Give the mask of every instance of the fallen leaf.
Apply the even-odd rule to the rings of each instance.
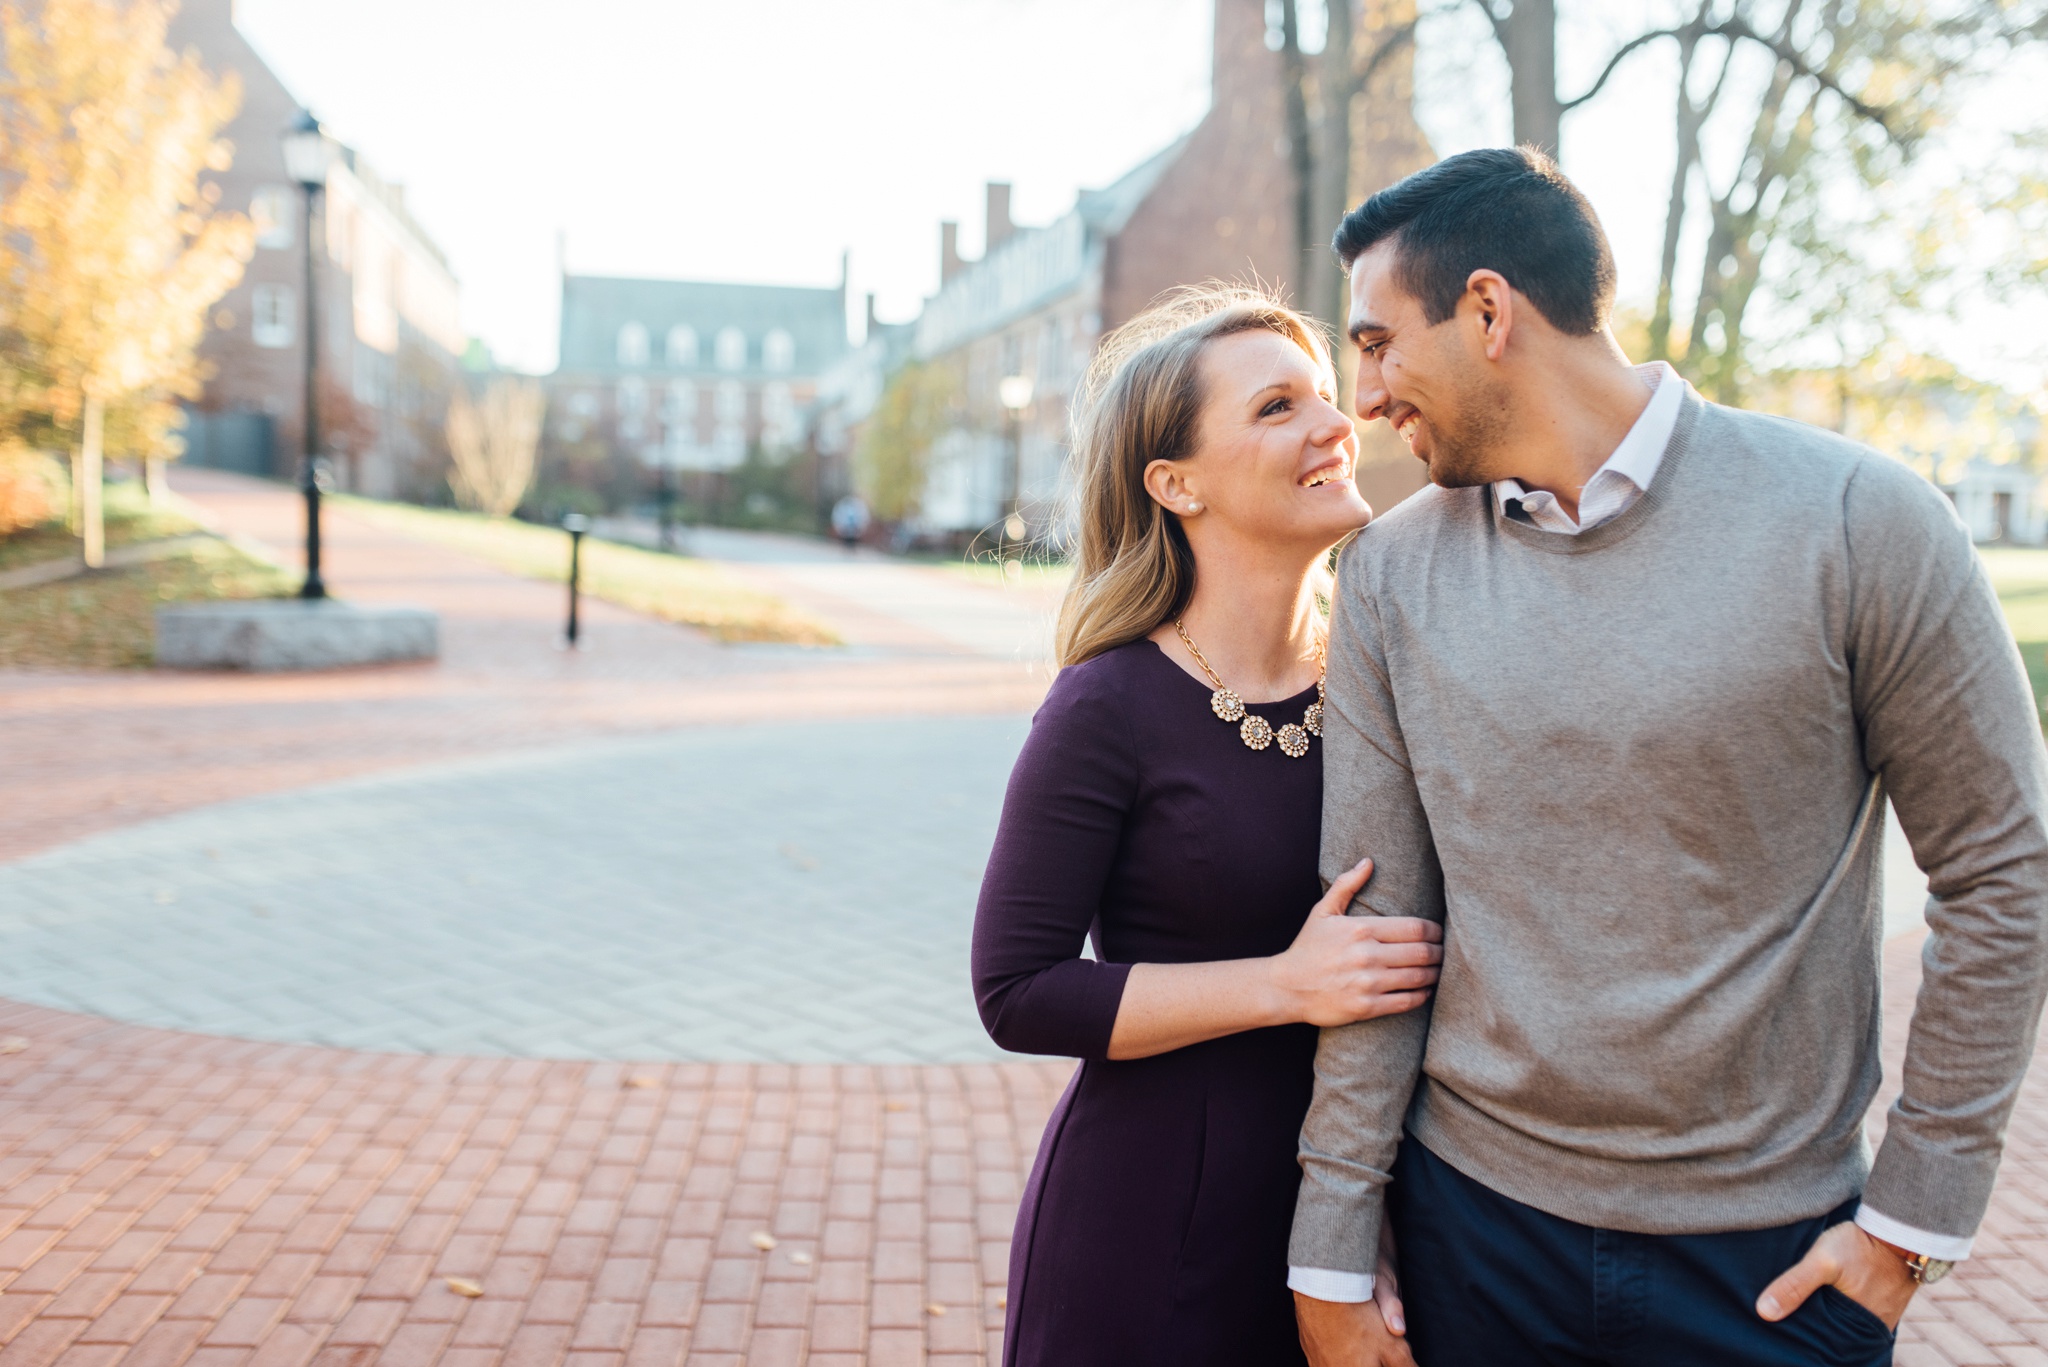
[[[1007,1303],[1007,1299],[1006,1295],[998,1295],[996,1298],[996,1307],[999,1309],[1006,1309]]]
[[[30,1041],[24,1037],[11,1035],[0,1037],[0,1055],[11,1055],[23,1052],[29,1048]]]
[[[943,1317],[947,1312],[947,1307],[941,1304],[935,1303],[925,1305],[925,1309],[928,1314],[935,1317]]]
[[[623,1087],[637,1089],[647,1089],[659,1086],[659,1081],[656,1077],[645,1075],[635,1075],[626,1077],[623,1081]]]
[[[458,1295],[468,1298],[478,1298],[484,1295],[484,1289],[478,1282],[462,1277],[448,1276],[443,1279],[449,1290]]]
[[[892,1100],[885,1103],[885,1110],[889,1112],[902,1112],[907,1110],[908,1106],[906,1102]]]
[[[801,1251],[794,1251],[789,1256],[790,1261],[794,1264],[802,1266],[809,1266],[814,1260],[809,1253]]]
[[[753,1233],[750,1240],[754,1247],[763,1252],[771,1251],[776,1248],[778,1242],[772,1234],[765,1230],[761,1230]]]

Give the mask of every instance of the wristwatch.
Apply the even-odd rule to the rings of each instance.
[[[1900,1257],[1905,1264],[1911,1279],[1916,1285],[1923,1286],[1930,1285],[1941,1280],[1950,1274],[1955,1265],[1952,1261],[1937,1259],[1925,1254],[1917,1253],[1885,1240],[1870,1236],[1876,1243]]]
[[[1900,1249],[1912,1280],[1920,1286],[1930,1285],[1943,1279],[1953,1270],[1954,1265],[1952,1261],[1936,1259],[1924,1254],[1910,1253]]]

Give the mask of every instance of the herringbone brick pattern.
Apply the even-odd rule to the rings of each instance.
[[[0,1008],[0,1026],[29,1042],[0,1066],[0,1367],[254,1367],[656,1365],[985,1363],[999,1340],[1009,1227],[1038,1132],[1069,1067],[1032,1063],[912,1067],[586,1064],[377,1055],[208,1039],[20,1006]]]
[[[28,1042],[0,1066],[0,1367],[359,1367],[439,1362],[459,1367],[587,1367],[974,1364],[997,1362],[1007,1241],[1023,1174],[1068,1064],[882,1066],[584,1064],[378,1055],[225,1041],[14,1005],[0,1009],[0,1028]],[[2048,1099],[2037,1084],[2024,1095],[1978,1256],[1915,1303],[1900,1338],[1904,1367],[2044,1367],[2048,1348]],[[1889,1062],[1892,1077],[1918,969],[1916,936],[1888,946]],[[483,1295],[458,1295],[446,1278],[471,1279]]]

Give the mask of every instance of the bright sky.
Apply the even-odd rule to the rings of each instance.
[[[557,231],[566,232],[569,268],[581,272],[830,285],[850,250],[854,293],[877,291],[883,318],[908,319],[937,284],[937,221],[959,219],[968,254],[979,251],[984,180],[1012,180],[1018,221],[1046,222],[1068,209],[1078,188],[1104,185],[1193,124],[1207,105],[1211,0],[781,0],[775,6],[702,0],[237,0],[241,28],[297,94],[388,178],[405,183],[416,215],[449,254],[462,283],[464,322],[507,363],[544,372],[555,363]],[[1645,299],[1653,286],[1670,161],[1668,66],[1655,53],[1636,62],[1565,127],[1565,165],[1600,210],[1617,247],[1624,298]],[[1418,111],[1440,154],[1508,139],[1504,68],[1474,13],[1425,30]],[[1561,86],[1581,90],[1625,23],[1640,22],[1642,0],[1592,0],[1564,7]],[[1977,368],[2039,377],[2038,342],[2016,326],[1955,328],[1946,348]]]

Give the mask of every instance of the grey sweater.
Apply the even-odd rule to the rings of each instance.
[[[1486,488],[1427,489],[1370,526],[1343,555],[1329,660],[1322,868],[1326,879],[1370,853],[1377,869],[1353,914],[1421,915],[1446,923],[1443,975],[1431,1009],[1323,1031],[1289,1263],[1370,1273],[1387,1172],[1403,1127],[1450,1164],[1506,1196],[1579,1223],[1655,1234],[1762,1228],[1824,1213],[1861,1190],[1868,1206],[1919,1230],[1968,1236],[1986,1210],[2008,1115],[2032,1050],[2048,967],[2048,765],[2022,665],[1967,535],[1938,491],[1895,462],[1805,425],[1709,406],[1691,393],[1652,485],[1626,513],[1574,538],[1504,518]],[[1880,1080],[1881,848],[1887,795],[1931,883],[1924,979],[1908,1046],[1905,1087],[1873,1166],[1861,1122]]]

